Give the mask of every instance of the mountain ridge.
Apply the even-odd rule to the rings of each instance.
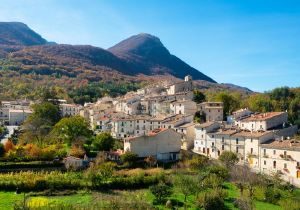
[[[216,81],[192,67],[174,55],[171,54],[158,37],[145,33],[134,35],[126,39],[107,49],[96,47],[89,45],[76,45],[58,44],[49,42],[32,30],[25,24],[18,22],[0,22],[0,52],[0,74],[2,69],[10,70],[18,73],[28,75],[33,74],[59,77],[61,76],[74,77],[91,82],[104,81],[150,81],[154,77],[170,76],[182,79],[187,75],[191,75],[194,80],[205,81],[203,84],[208,84],[207,87],[211,87],[218,84]],[[6,32],[4,32],[7,28],[11,29]]]
[[[21,22],[0,22],[0,45],[19,45],[23,46],[42,45],[47,43],[47,42],[42,36],[38,34],[27,26],[27,25]]]

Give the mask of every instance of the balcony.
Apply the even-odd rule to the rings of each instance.
[[[266,153],[265,155],[264,153],[263,158],[269,158],[269,157]]]
[[[289,161],[293,161],[294,159],[290,156],[292,155],[288,155],[280,154],[279,156],[283,159]]]
[[[289,170],[286,168],[284,168],[283,171],[287,173],[289,173]]]

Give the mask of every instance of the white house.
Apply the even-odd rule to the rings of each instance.
[[[194,149],[195,152],[198,153],[205,155],[210,153],[210,146],[212,145],[208,145],[208,141],[207,141],[209,132],[210,133],[213,133],[217,131],[220,127],[220,124],[217,122],[205,122],[207,123],[197,124],[194,126],[195,130],[195,134]]]
[[[143,158],[151,156],[155,157],[157,160],[164,161],[176,160],[179,159],[179,154],[181,147],[181,135],[172,129],[157,129],[150,132],[145,135],[137,137],[127,138],[124,141],[124,152],[128,151],[132,152],[136,154],[140,157]]]
[[[292,140],[273,140],[260,145],[260,163],[259,171],[268,174],[272,174],[279,173],[283,179],[287,181],[296,186],[300,187],[300,140],[290,139]]]
[[[269,112],[265,113],[257,114],[251,115],[251,116],[244,119],[238,120],[234,124],[242,129],[245,129],[251,131],[264,131],[272,129],[276,129],[279,125],[281,127],[288,122],[288,114],[285,112]]]
[[[223,119],[223,103],[221,102],[204,102],[197,105],[198,107],[198,111],[199,111],[205,114],[206,118],[206,122],[217,121],[222,121]]]
[[[170,104],[170,109],[173,114],[190,114],[194,115],[195,114],[197,110],[197,106],[195,102],[194,101],[186,100],[177,100],[179,101],[175,101],[171,103]]]
[[[9,114],[8,112],[9,120],[9,125],[21,125],[27,118],[31,113],[32,115],[32,111],[28,109],[9,109]]]
[[[63,117],[68,116],[72,116],[79,115],[80,113],[81,107],[80,105],[72,104],[68,104],[62,103],[64,104],[59,104],[59,106],[61,114]]]

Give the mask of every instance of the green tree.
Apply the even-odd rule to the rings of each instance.
[[[235,165],[239,160],[237,154],[230,151],[225,151],[219,156],[219,160],[225,164],[227,168],[228,167],[231,167]]]
[[[53,103],[48,102],[44,102],[39,104],[35,104],[31,107],[33,108],[33,113],[29,116],[29,120],[37,119],[41,119],[45,121],[46,123],[50,125],[54,125],[56,123],[61,119],[60,115],[60,111],[58,106],[53,104]]]
[[[201,103],[205,101],[206,99],[205,95],[200,91],[198,90],[194,90],[193,92],[194,94],[193,101],[197,103]]]
[[[258,112],[269,112],[274,110],[272,102],[269,96],[268,95],[260,94],[254,94],[256,95],[252,95],[248,98],[246,103],[250,109],[250,110]]]
[[[137,160],[138,159],[138,155],[132,152],[128,152],[128,151],[122,155],[121,154],[121,158],[120,156],[122,162],[125,163],[126,163],[130,166],[132,166]]]
[[[36,143],[39,145],[50,143],[45,139],[51,130],[54,124],[59,121],[60,117],[60,114],[58,106],[48,102],[44,102],[42,103],[33,105],[33,112],[27,119],[24,123],[22,127],[24,131],[20,137],[20,142],[26,143],[27,142],[31,142]]]
[[[215,100],[223,102],[224,109],[223,110],[224,114],[224,118],[229,115],[231,115],[232,112],[240,107],[240,103],[239,98],[238,100],[236,95],[230,94],[226,92],[220,92],[215,96]]]
[[[166,198],[170,196],[172,194],[171,187],[167,185],[164,183],[159,183],[159,184],[152,186],[149,188],[150,192],[155,196],[155,201],[160,204],[164,202]]]
[[[60,141],[66,143],[70,145],[77,140],[85,140],[91,137],[92,133],[93,132],[89,129],[89,125],[82,116],[72,116],[72,117],[64,118],[59,121],[54,127],[51,133],[52,134],[52,138],[56,138]]]
[[[183,195],[184,195],[184,202],[186,202],[188,196],[192,195],[197,193],[199,189],[197,187],[197,180],[193,177],[188,175],[178,174],[175,179],[175,184]]]
[[[298,125],[299,127],[300,125],[300,96],[295,98],[290,102],[289,107],[289,115],[290,119],[293,123]]]
[[[108,133],[104,132],[106,133],[101,133],[95,136],[92,143],[94,149],[98,151],[109,151],[114,148],[115,139],[110,135],[112,134]]]

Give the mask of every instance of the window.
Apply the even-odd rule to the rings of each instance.
[[[273,155],[276,155],[276,150],[273,150]]]
[[[266,165],[266,160],[264,160],[264,165]]]
[[[224,150],[224,145],[222,145],[222,150]]]
[[[239,151],[239,148],[237,146],[236,148],[236,153],[240,152]]]
[[[201,138],[203,138],[203,135],[201,135]]]
[[[252,155],[253,153],[253,149],[252,147],[250,152],[251,152]]]
[[[203,145],[203,141],[201,141],[201,145]]]
[[[284,169],[287,169],[287,163],[284,163]]]
[[[236,139],[236,144],[238,144],[238,140],[239,141],[237,137]]]
[[[262,150],[265,151],[263,153],[265,157],[266,155],[266,149]]]
[[[284,152],[284,156],[287,156],[287,152],[285,150]]]
[[[222,141],[224,144],[224,137],[222,137]]]
[[[220,110],[217,111],[220,112]]]
[[[250,140],[252,144],[253,140],[253,139],[251,138]]]
[[[212,138],[214,138],[214,135],[212,135]]]
[[[212,142],[212,146],[214,146],[214,142]]]
[[[273,167],[275,170],[276,166],[276,161],[273,161]]]

